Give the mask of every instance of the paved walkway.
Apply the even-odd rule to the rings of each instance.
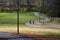
[[[32,40],[34,39],[30,38],[18,35],[14,34],[12,34],[5,32],[0,32],[0,40]]]
[[[53,39],[50,37],[44,37],[42,36],[39,38],[40,37],[36,38],[31,38],[20,36],[21,35],[12,34],[4,32],[0,32],[0,40],[59,40],[59,38],[57,39],[58,38],[53,38]]]
[[[32,23],[31,25],[28,21],[26,24],[26,25],[31,27],[42,28],[52,29],[56,29],[60,30],[60,28],[53,28],[46,26],[39,26],[35,24]],[[49,21],[50,19],[46,17],[42,16],[40,16],[42,15],[37,12],[34,12],[34,15],[37,16],[41,18],[45,18],[45,21]]]
[[[42,15],[38,12],[34,12],[34,15],[40,17],[40,18],[44,18],[45,21],[50,21],[50,19]]]

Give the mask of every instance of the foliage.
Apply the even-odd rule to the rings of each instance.
[[[20,12],[27,12],[27,8],[25,7],[21,7],[20,10]]]
[[[60,18],[55,18],[55,22],[56,22],[60,23]]]
[[[34,6],[33,8],[32,6],[32,11],[37,12],[41,11],[40,10],[40,7],[38,6]]]
[[[40,13],[46,13],[46,9],[43,4],[42,6],[41,4],[40,9]]]
[[[56,17],[60,17],[59,14],[60,16],[60,11],[59,7],[60,9],[59,2],[60,4],[59,0],[51,0],[52,1],[49,0],[48,1],[48,2],[45,2],[45,4],[39,7],[41,8],[40,11],[41,12],[46,14],[50,16]],[[50,1],[50,4],[49,2]],[[47,3],[49,4],[46,4]]]

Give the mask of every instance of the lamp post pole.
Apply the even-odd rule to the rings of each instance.
[[[17,34],[19,34],[19,0],[17,0]]]

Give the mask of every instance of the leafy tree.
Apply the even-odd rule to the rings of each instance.
[[[44,5],[40,6],[41,10],[40,8],[40,12],[44,13],[50,16],[56,17],[60,17],[59,14],[60,16],[60,8],[59,10],[60,6],[59,3],[60,5],[60,1],[58,0],[47,0],[49,1],[44,1]]]

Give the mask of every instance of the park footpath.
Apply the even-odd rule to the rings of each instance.
[[[15,34],[13,34],[5,32],[0,32],[0,40],[60,40],[57,38],[53,38],[41,36],[39,37],[34,37],[36,38],[32,37],[28,37]]]
[[[37,25],[36,23],[39,23],[39,20],[35,21],[34,20],[34,24],[33,21],[30,20],[30,22],[27,22],[26,25],[32,27],[41,28],[52,29],[60,30],[60,28],[53,28],[46,26]],[[34,12],[34,15],[41,18],[44,18],[44,20],[40,20],[40,21],[44,21],[47,22],[51,20],[51,19],[41,15],[39,12]],[[44,25],[43,22],[42,24]]]
[[[22,36],[17,34],[13,34],[5,32],[0,32],[0,40],[34,40],[31,38]]]

